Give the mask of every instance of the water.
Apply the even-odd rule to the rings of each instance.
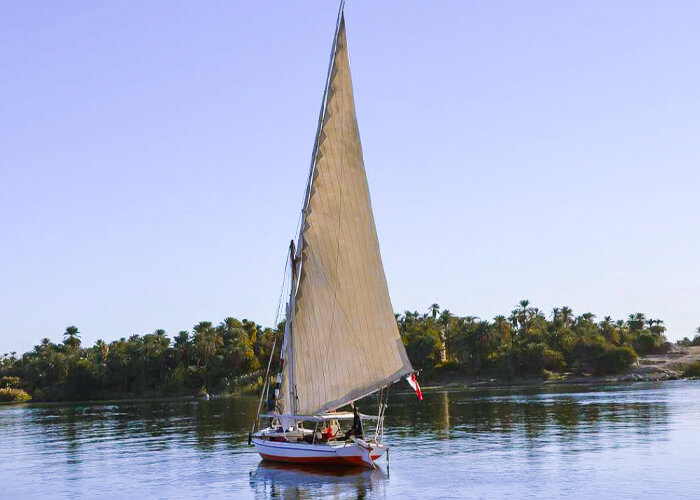
[[[253,398],[205,401],[156,401],[101,404],[0,406],[0,498],[158,498],[229,497],[238,499],[297,498],[560,498],[697,498],[700,493],[700,380],[622,385],[515,390],[428,392],[420,403],[413,394],[395,394],[391,396],[386,439],[392,447],[389,465],[382,459],[379,471],[359,469],[343,472],[332,469],[297,468],[264,464],[247,444],[247,433],[257,401]]]

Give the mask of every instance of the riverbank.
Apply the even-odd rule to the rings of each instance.
[[[450,388],[504,387],[535,386],[555,384],[598,384],[627,382],[675,380],[689,378],[688,372],[690,368],[700,364],[700,346],[680,347],[674,345],[667,353],[651,355],[640,357],[636,365],[625,372],[612,375],[603,375],[567,373],[548,373],[543,376],[503,378],[471,376],[458,371],[441,373],[435,372],[426,375],[422,382],[424,390],[436,390]],[[700,376],[694,374],[693,378]]]
[[[459,370],[451,371],[434,371],[421,374],[419,380],[424,391],[454,389],[499,387],[504,388],[531,387],[554,385],[613,384],[628,382],[661,381],[700,377],[700,371],[692,372],[689,368],[694,367],[700,370],[700,346],[681,347],[673,345],[667,353],[640,357],[636,365],[625,372],[612,375],[603,375],[548,372],[542,376],[503,378],[477,376],[469,375]],[[194,391],[184,391],[179,394],[160,394],[152,392],[145,394],[128,393],[124,394],[114,393],[103,394],[98,398],[91,400],[63,401],[33,401],[29,404],[95,403],[139,401],[150,400],[196,400],[206,397],[204,392]],[[237,390],[210,394],[211,399],[222,399],[246,395],[259,395],[259,383],[237,387]],[[0,405],[22,403],[27,405],[27,401],[7,402]],[[400,385],[396,388],[402,393],[404,388]]]

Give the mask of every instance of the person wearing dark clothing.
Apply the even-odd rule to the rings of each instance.
[[[358,438],[363,438],[363,433],[362,422],[360,416],[358,412],[357,407],[353,407],[354,417],[352,426],[350,430],[345,433],[345,439],[347,439],[351,436],[354,436]]]

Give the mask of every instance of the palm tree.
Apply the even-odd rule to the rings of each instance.
[[[177,336],[174,339],[174,347],[178,350],[179,356],[179,361],[184,361],[185,366],[189,365],[188,353],[189,341],[189,332],[185,330],[179,332]]]
[[[159,383],[162,383],[165,377],[166,365],[164,356],[170,344],[170,340],[167,338],[165,330],[161,329],[157,329],[153,334],[144,336],[143,339],[147,356],[147,364],[152,369],[153,367],[157,368],[158,374],[158,379]]]
[[[158,357],[170,346],[170,340],[167,338],[165,330],[159,329],[152,334],[144,336],[145,345],[149,355],[154,358]]]
[[[582,313],[581,317],[584,321],[589,322],[591,322],[597,316],[589,312],[587,312],[583,314]]]
[[[660,319],[655,319],[654,321],[653,319],[654,325],[655,325],[653,329],[656,333],[661,335],[662,333],[666,331],[666,327],[662,325],[664,325],[664,321]]]
[[[202,358],[198,357],[197,366],[199,369],[201,359],[204,359],[205,371],[205,385],[208,390],[208,378],[210,365],[210,361],[214,358],[218,349],[224,345],[223,340],[217,329],[213,328],[211,322],[201,322],[194,326],[194,343],[198,352],[199,352]]]
[[[78,328],[74,326],[69,326],[63,335],[64,337],[64,344],[72,351],[77,350],[80,346],[81,342]]]
[[[445,309],[440,315],[438,322],[440,326],[440,338],[441,342],[440,351],[440,358],[441,362],[447,361],[447,356],[446,341],[447,333],[452,316],[449,310]],[[438,304],[433,304],[432,308],[437,308],[432,310],[434,311],[439,308]]]
[[[104,366],[106,363],[109,351],[109,347],[103,340],[99,339],[95,342],[95,347],[99,355],[99,360],[101,365]]]
[[[556,307],[552,309],[552,322],[558,322],[560,319],[561,313],[561,309]]]
[[[613,325],[611,316],[605,316],[603,321],[601,321],[599,325],[603,335],[607,341],[615,344],[619,343],[619,336],[617,339],[615,335],[615,330]]]
[[[510,344],[510,348],[513,349],[513,340],[510,334],[506,317],[502,315],[498,315],[494,317],[494,326],[498,333],[499,337],[499,342],[505,342]]]
[[[440,311],[440,307],[439,304],[435,303],[434,303],[429,307],[428,311],[432,314],[432,318],[435,319]]]
[[[39,345],[35,346],[35,352],[36,352],[40,354],[44,352],[51,346],[51,342],[49,338],[43,338],[40,343]]]
[[[516,308],[513,312],[515,314],[521,330],[521,334],[525,335],[528,333],[529,325],[529,315],[530,311],[528,308],[529,304],[529,300],[524,299],[519,301],[520,310]]]
[[[223,340],[217,331],[212,326],[212,322],[201,322],[194,326],[194,342],[205,361],[213,358],[216,353],[217,348],[223,344]]]
[[[234,343],[236,339],[242,332],[242,324],[236,319],[232,317],[227,317],[219,324],[218,328],[224,341],[225,346],[229,346]]]
[[[638,313],[630,314],[628,317],[628,325],[632,331],[636,331],[644,329],[644,324],[646,320],[645,314],[639,312]]]
[[[567,306],[563,306],[561,309],[561,316],[563,323],[567,326],[571,326],[573,317],[573,312],[571,308]]]
[[[407,325],[411,325],[414,324],[418,317],[419,316],[417,311],[413,312],[406,310],[404,313],[404,321]]]
[[[628,340],[628,336],[627,323],[623,320],[618,320],[614,323],[617,329],[617,335],[619,339],[620,344],[625,345]]]

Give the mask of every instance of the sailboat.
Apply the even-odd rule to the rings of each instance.
[[[381,259],[357,124],[348,55],[343,2],[340,3],[329,67],[305,194],[298,236],[290,244],[288,259],[291,283],[286,309],[284,334],[280,351],[280,372],[274,380],[269,375],[270,361],[254,424],[248,439],[263,459],[281,462],[375,466],[374,461],[388,453],[389,448],[384,442],[384,422],[389,386],[405,377],[416,390],[415,375],[400,336],[391,304]],[[358,401],[379,392],[376,415],[360,413]]]

